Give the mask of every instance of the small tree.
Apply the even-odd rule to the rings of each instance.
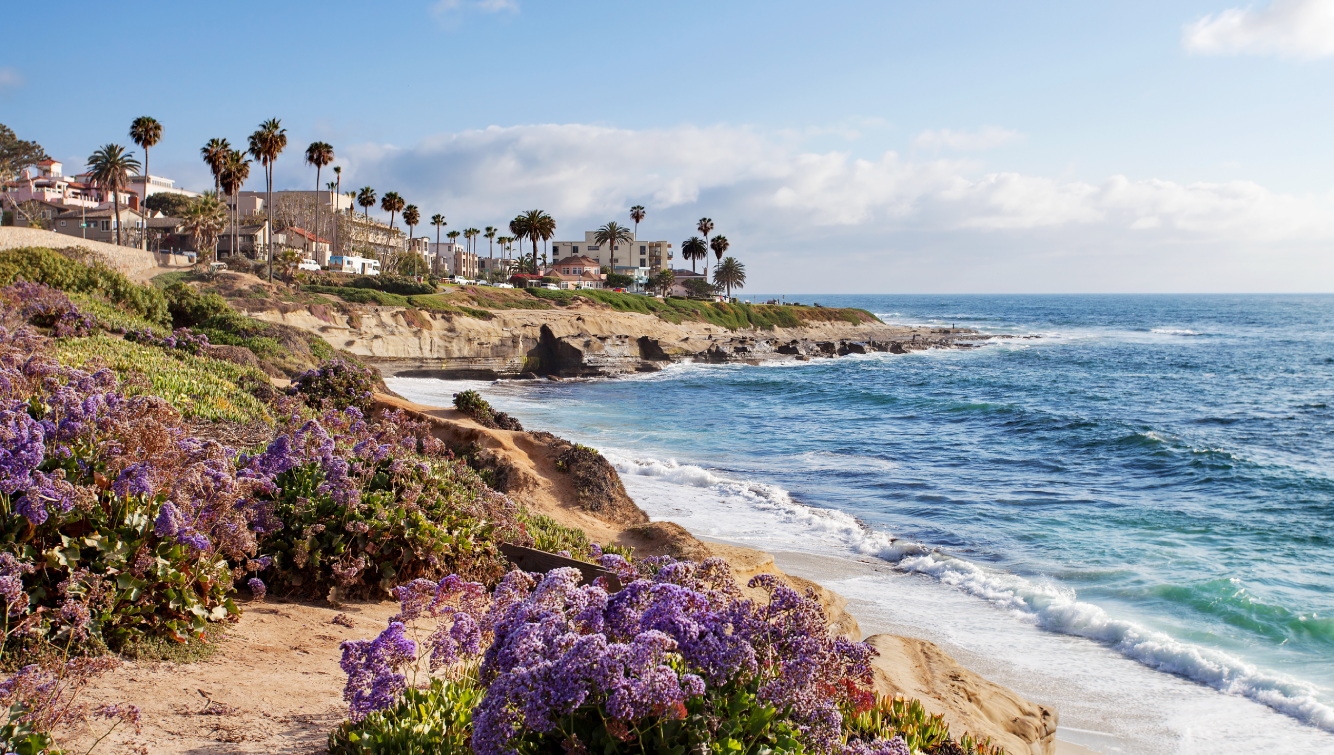
[[[746,280],[745,266],[733,257],[729,256],[721,260],[714,272],[714,284],[726,286],[728,299],[731,299],[731,291],[732,287],[743,288]],[[724,237],[719,236],[714,239],[716,241]]]
[[[683,284],[690,296],[702,298],[711,297],[716,294],[716,287],[703,279],[689,279]]]
[[[661,292],[664,297],[667,296],[676,281],[674,273],[669,269],[664,268],[658,271],[650,280],[650,287]]]

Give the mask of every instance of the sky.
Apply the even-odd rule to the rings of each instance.
[[[772,293],[1333,292],[1334,281],[1334,0],[1051,2],[908,2],[437,0],[368,3],[239,1],[223,4],[65,2],[58,20],[41,4],[18,4],[4,12],[7,42],[0,51],[0,121],[76,170],[103,143],[127,145],[130,121],[149,114],[164,124],[163,141],[149,153],[151,172],[198,191],[212,183],[198,149],[215,136],[240,146],[262,120],[280,117],[291,141],[275,168],[277,189],[314,187],[315,171],[301,160],[305,145],[318,139],[333,144],[345,187],[396,191],[428,217],[442,212],[453,229],[505,225],[520,211],[539,208],[554,215],[562,241],[611,221],[630,225],[629,206],[647,207],[639,238],[681,244],[707,216],[748,271],[746,291]],[[261,170],[245,188],[263,190]]]

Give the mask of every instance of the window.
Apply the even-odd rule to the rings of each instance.
[[[60,226],[63,227],[67,226],[66,225],[66,221],[62,220],[60,222]]]
[[[572,253],[578,253],[580,248],[576,245],[575,245],[571,247],[572,251]]]
[[[640,253],[645,255],[646,251],[646,245],[640,245]]]

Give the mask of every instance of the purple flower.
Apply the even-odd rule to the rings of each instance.
[[[0,412],[0,493],[10,495],[28,488],[31,483],[31,475],[42,462],[45,454],[45,434],[42,425],[18,407]]]
[[[342,643],[341,667],[348,676],[343,698],[349,703],[352,720],[359,720],[371,712],[389,707],[406,687],[406,676],[397,671],[400,667],[416,659],[416,644],[405,636],[405,626],[400,622],[393,622],[375,640],[346,641]]]
[[[164,502],[155,521],[154,530],[155,534],[161,538],[176,536],[184,525],[184,519],[178,508],[172,502]]]
[[[124,498],[134,495],[150,495],[154,489],[154,467],[146,462],[138,462],[127,467],[118,476],[112,487],[117,496]]]
[[[263,581],[256,577],[248,580],[247,584],[251,590],[255,600],[261,601],[265,598],[267,591],[267,587]]]

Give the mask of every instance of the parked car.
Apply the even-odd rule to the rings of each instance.
[[[497,288],[509,289],[513,289],[515,287],[508,283],[498,283],[493,286]]]
[[[318,271],[321,269],[319,263],[312,259],[303,259],[298,266],[298,270],[309,271]]]
[[[543,284],[541,288],[548,290],[560,290],[558,285],[549,283],[547,284]]]

